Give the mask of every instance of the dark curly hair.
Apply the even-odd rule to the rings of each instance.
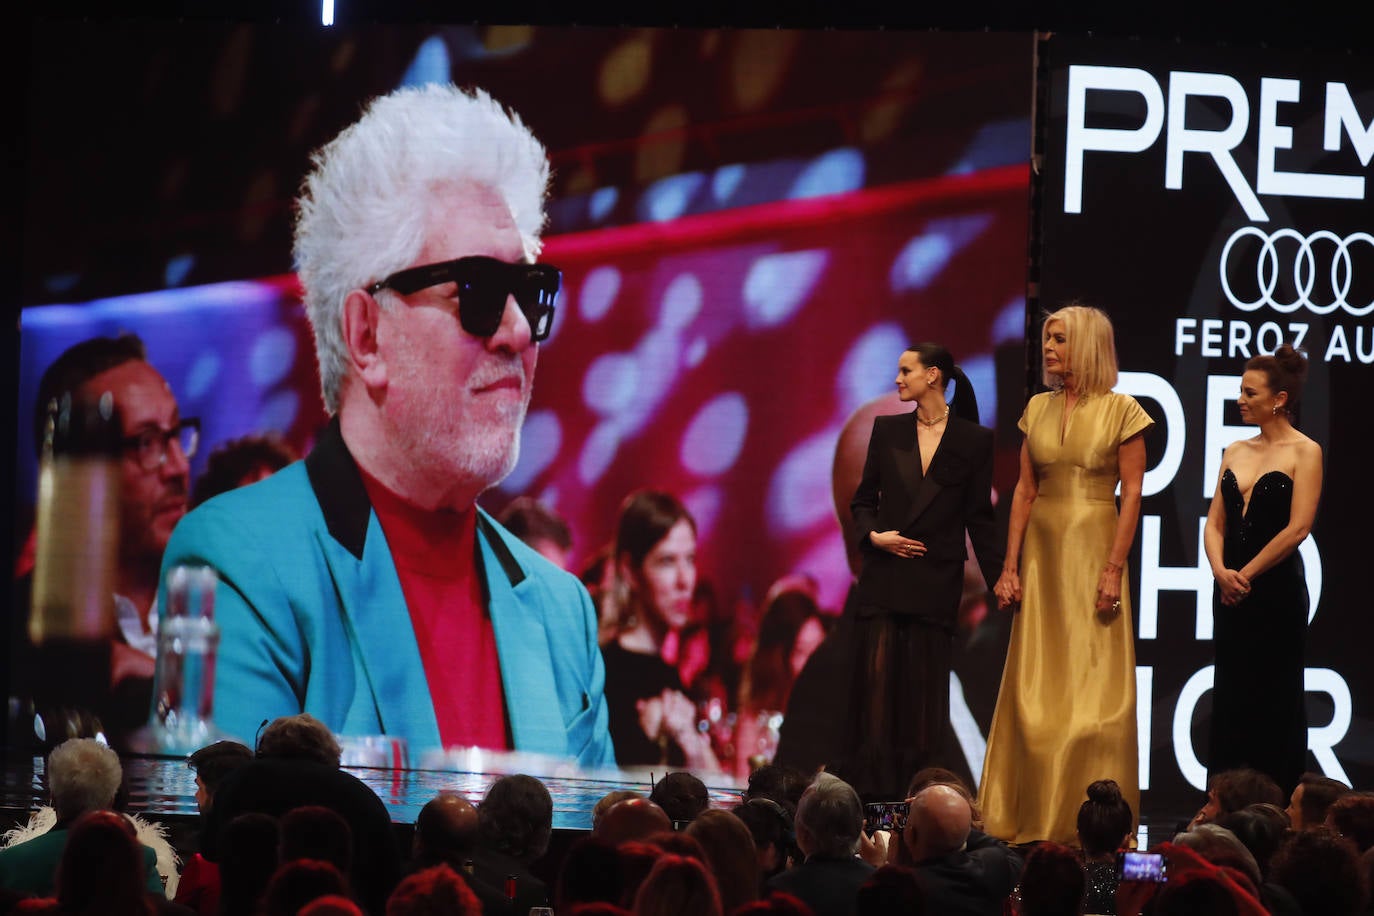
[[[1303,913],[1330,916],[1351,916],[1362,911],[1368,892],[1354,846],[1334,831],[1324,827],[1294,833],[1273,857],[1270,879],[1296,897]]]
[[[241,486],[249,476],[265,471],[270,474],[294,462],[298,457],[294,449],[276,434],[246,436],[228,441],[216,447],[208,456],[206,470],[197,478],[193,487],[191,506],[195,507],[215,496]]]

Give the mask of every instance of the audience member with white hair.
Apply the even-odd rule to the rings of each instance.
[[[112,809],[123,777],[121,764],[115,752],[96,739],[78,738],[63,742],[49,754],[46,772],[52,806],[35,812],[28,825],[5,834],[7,847],[0,851],[0,887],[39,896],[48,896],[54,893],[57,867],[65,849],[71,828],[80,817],[91,812]],[[158,869],[158,853],[148,842],[144,835],[156,835],[164,848],[175,876],[175,857],[155,826],[138,823],[148,891],[164,894],[164,885]]]

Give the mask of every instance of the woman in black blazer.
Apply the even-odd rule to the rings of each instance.
[[[996,583],[1003,561],[992,503],[993,433],[977,423],[976,394],[946,348],[933,342],[913,345],[900,356],[896,381],[900,400],[917,404],[913,413],[875,418],[862,478],[850,505],[862,558],[854,605],[855,703],[851,752],[855,755],[844,773],[870,800],[897,799],[913,773],[928,765],[949,766],[949,684],[953,635],[963,591],[967,532],[987,587]],[[949,380],[955,381],[954,403],[945,403]]]

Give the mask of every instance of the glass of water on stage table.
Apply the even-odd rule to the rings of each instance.
[[[152,708],[149,727],[155,748],[164,753],[189,753],[223,737],[213,723],[213,690],[219,631],[214,619],[215,592],[218,580],[215,570],[209,566],[179,565],[169,570],[166,583],[167,604],[159,613],[156,666]]]

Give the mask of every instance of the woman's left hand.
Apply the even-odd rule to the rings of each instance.
[[[1235,606],[1248,597],[1250,586],[1249,580],[1238,571],[1227,568],[1216,580],[1222,592],[1221,603],[1226,606]]]
[[[1099,577],[1096,595],[1096,611],[1103,612],[1119,613],[1121,609],[1121,593],[1122,571],[1120,567],[1109,566],[1104,567]]]

